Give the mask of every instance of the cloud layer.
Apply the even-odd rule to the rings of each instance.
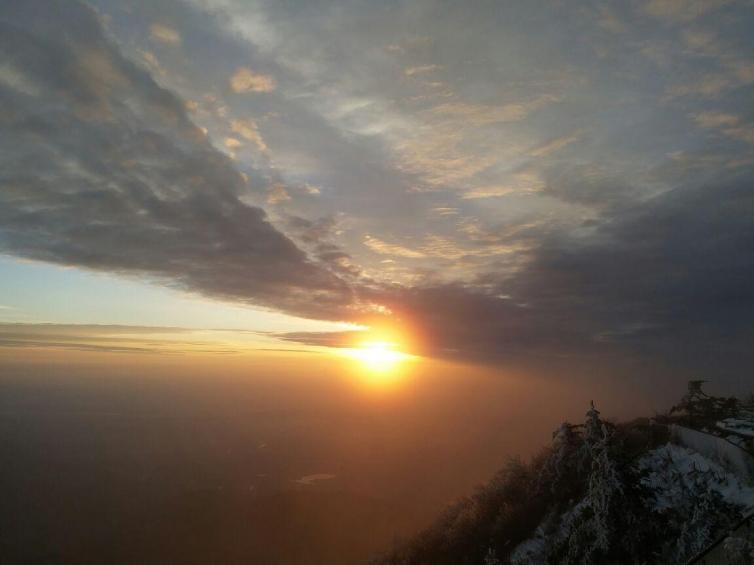
[[[156,84],[148,74],[123,57],[103,33],[95,12],[82,5],[34,1],[12,7],[12,19],[0,21],[1,64],[0,89],[2,139],[0,147],[0,246],[7,253],[31,259],[147,277],[169,285],[226,299],[245,301],[305,315],[337,318],[350,301],[348,288],[331,272],[309,260],[304,252],[268,222],[264,211],[241,201],[248,185],[229,159],[211,146],[204,133],[187,118],[182,101]]]
[[[754,79],[754,50],[749,31],[754,15],[743,3],[666,1],[548,6],[527,2],[439,10],[434,1],[397,3],[392,10],[367,1],[338,6],[223,0],[136,2],[131,10],[112,0],[97,0],[97,11],[81,4],[35,0],[22,3],[3,2],[0,30],[0,250],[16,256],[140,277],[218,298],[260,305],[307,317],[360,321],[376,319],[407,327],[427,354],[494,360],[525,356],[562,358],[620,353],[721,368],[750,360],[754,227],[754,118],[749,107]],[[308,343],[345,344],[353,336],[297,333],[284,338]]]

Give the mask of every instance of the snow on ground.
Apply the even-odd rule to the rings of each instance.
[[[736,418],[730,418],[723,420],[716,423],[716,427],[722,430],[748,437],[754,438],[754,422],[748,420]]]
[[[636,462],[638,470],[647,472],[641,482],[651,490],[651,498],[646,501],[651,509],[660,512],[673,508],[683,508],[690,497],[696,497],[708,488],[718,492],[726,502],[740,506],[742,515],[746,514],[754,509],[754,488],[748,486],[736,475],[714,461],[691,449],[674,444],[669,443],[647,453]],[[545,523],[553,524],[551,520],[546,519],[537,529],[532,537],[518,545],[514,550],[510,559],[511,565],[523,565],[543,562],[549,546],[565,539],[571,531],[574,522],[584,509],[587,501],[583,500],[559,517],[557,531],[545,531]]]
[[[742,514],[754,509],[754,488],[744,485],[740,479],[719,464],[688,448],[672,444],[668,444],[649,452],[637,462],[639,469],[648,471],[648,475],[641,482],[651,488],[654,493],[654,509],[659,511],[677,506],[680,500],[692,493],[700,475],[705,475],[704,480],[710,488],[719,492],[725,501],[742,507]]]

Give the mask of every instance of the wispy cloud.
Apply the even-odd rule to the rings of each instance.
[[[726,126],[734,126],[739,122],[740,118],[730,113],[710,111],[706,111],[691,115],[697,125],[703,128],[718,128]]]
[[[534,157],[544,157],[556,152],[577,141],[582,137],[583,132],[577,132],[573,134],[553,139],[538,146],[529,151],[529,154]]]
[[[423,258],[427,256],[424,253],[418,250],[394,243],[389,243],[373,236],[367,235],[364,238],[364,244],[373,251],[380,254],[397,256],[407,258]]]
[[[155,354],[239,354],[261,351],[313,352],[308,348],[282,349],[274,346],[280,342],[273,335],[239,330],[216,329],[212,330],[175,327],[41,323],[0,323],[0,348],[17,349],[47,349],[110,353]]]
[[[424,65],[411,67],[404,69],[404,75],[411,77],[418,75],[424,75],[441,69],[441,65],[431,64],[429,65]]]
[[[525,170],[512,175],[509,182],[505,184],[479,186],[464,192],[462,196],[463,199],[478,199],[500,197],[515,194],[529,194],[539,192],[544,188],[545,184],[539,173],[533,170]]]
[[[162,43],[174,45],[179,45],[181,42],[181,34],[175,29],[166,25],[155,23],[150,26],[150,35],[153,40]]]

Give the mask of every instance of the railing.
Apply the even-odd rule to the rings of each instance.
[[[754,527],[754,512],[751,512],[746,516],[732,528],[713,542],[704,550],[699,554],[687,562],[686,565],[700,565],[704,563],[704,559],[709,556],[714,551],[729,537],[742,528],[750,526]]]

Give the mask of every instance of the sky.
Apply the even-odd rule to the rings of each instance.
[[[122,333],[120,326],[200,331],[244,330],[268,347],[342,346],[364,327],[389,328],[415,354],[481,364],[526,363],[573,366],[592,358],[602,367],[631,359],[676,373],[724,378],[739,374],[752,364],[754,248],[754,40],[754,4],[743,1],[658,0],[622,2],[526,2],[165,0],[1,1],[0,26],[0,320],[6,323],[0,340],[7,348],[37,342],[53,323],[58,330],[48,346],[75,331]]]

